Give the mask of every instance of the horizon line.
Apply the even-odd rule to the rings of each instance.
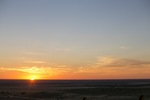
[[[33,81],[56,81],[54,80],[58,81],[56,80],[61,81],[73,81],[84,80],[82,81],[86,80],[84,81],[88,80],[86,81],[90,80],[94,80],[92,81],[97,80],[103,80],[101,81],[106,80],[150,80],[150,78],[138,78],[140,79],[136,78],[130,79],[131,78],[127,79],[129,78],[123,79],[119,78],[121,79],[36,79]],[[26,80],[31,80],[29,79],[0,79],[0,81],[3,80],[21,80],[19,81],[23,80],[21,81]]]

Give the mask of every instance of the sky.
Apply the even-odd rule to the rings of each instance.
[[[0,69],[0,79],[72,79],[149,79],[150,77],[150,15],[150,2],[147,0],[1,0],[0,3]]]

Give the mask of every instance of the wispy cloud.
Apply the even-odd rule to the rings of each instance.
[[[150,69],[150,61],[145,61],[130,59],[114,57],[104,56],[106,57],[98,57],[96,62],[90,65],[77,67],[75,66],[69,66],[58,64],[50,64],[43,66],[33,66],[13,67],[14,68],[8,67],[0,67],[0,71],[2,72],[9,71],[17,71],[25,73],[42,75],[47,78],[50,78],[50,76],[57,76],[57,78],[111,78],[109,77],[116,78],[124,78],[133,77],[131,78],[140,77],[146,77],[150,75],[149,71]]]
[[[97,62],[96,65],[96,66],[103,67],[143,67],[141,68],[146,67],[150,66],[150,61],[145,61],[130,59],[123,58],[111,57],[99,57]]]
[[[23,52],[23,54],[28,55],[38,55],[36,56],[40,55],[38,56],[44,55],[44,53],[32,52]]]
[[[145,61],[130,59],[120,58],[114,57],[110,57],[106,56],[108,57],[98,57],[97,62],[87,66],[83,66],[78,68],[78,70],[77,68],[78,72],[83,73],[99,73],[99,75],[104,74],[115,73],[113,74],[118,73],[123,73],[127,71],[131,72],[135,71],[136,72],[144,73],[144,72],[148,73],[149,72],[143,70],[150,70],[150,61]]]
[[[12,67],[0,67],[0,70],[3,71],[17,71],[29,73],[36,74],[40,73],[44,73],[45,68],[43,71],[43,68],[39,68],[35,66],[31,67],[18,67],[20,68],[15,67],[11,68]]]
[[[125,46],[121,46],[118,48],[123,49],[127,49],[129,48]]]
[[[33,60],[26,60],[23,62],[27,63],[38,64],[42,64],[47,63],[43,61]]]
[[[70,52],[71,50],[72,49],[64,48],[55,48],[55,50],[60,51],[66,52]]]
[[[130,68],[128,69],[135,68],[150,68],[150,61],[145,61],[130,59],[122,58],[114,57],[110,57],[106,56],[108,57],[98,57],[96,62],[92,64],[85,66],[75,67],[77,66],[72,66],[60,65],[52,63],[53,64],[48,64],[44,67],[39,67],[35,66],[31,67],[32,66],[28,67],[21,67],[17,68],[19,67],[14,68],[16,67],[11,68],[10,66],[10,68],[6,67],[8,68],[0,67],[0,68],[4,70],[4,69],[9,70],[18,70],[22,71],[35,70],[37,71],[37,69],[44,70],[53,70],[53,71],[55,70],[64,72],[71,71],[79,72],[84,71],[82,72],[89,70],[87,71],[91,71],[95,69],[98,71],[98,70],[112,68],[118,69],[123,68]],[[28,63],[42,64],[47,63],[43,61],[29,60],[28,61],[24,61]]]

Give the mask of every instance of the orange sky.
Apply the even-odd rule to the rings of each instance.
[[[58,65],[56,64],[49,66],[45,66],[39,67],[41,66],[22,67],[12,67],[14,68],[6,67],[0,67],[0,78],[3,79],[33,79],[31,78],[38,79],[123,79],[146,78],[150,78],[150,71],[149,73],[150,67],[148,66],[150,66],[149,62],[136,60],[127,59],[111,57],[99,57],[95,63],[85,66],[81,66],[77,67],[71,66]]]

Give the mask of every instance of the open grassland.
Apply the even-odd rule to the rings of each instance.
[[[0,100],[83,100],[83,99],[85,96],[87,100],[138,100],[138,99],[140,95],[144,95],[144,100],[150,100],[150,84],[134,84],[130,85],[94,85],[86,86],[88,85],[82,86],[71,86],[65,85],[61,86],[41,85],[34,85],[30,86],[24,85],[6,85],[0,86]]]

